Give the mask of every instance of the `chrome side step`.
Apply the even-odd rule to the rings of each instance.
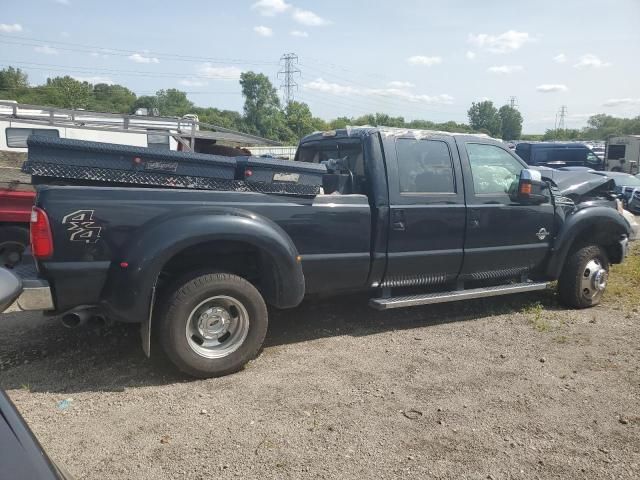
[[[549,284],[545,282],[526,282],[498,286],[465,290],[432,293],[386,298],[374,298],[369,300],[369,305],[378,310],[383,310],[430,304],[441,303],[472,299],[519,293],[532,291],[545,290]]]

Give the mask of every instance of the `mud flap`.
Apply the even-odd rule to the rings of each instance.
[[[141,333],[142,347],[145,354],[147,358],[150,358],[151,340],[151,324],[152,320],[155,301],[156,290],[157,282],[157,278],[152,289],[149,308],[149,314],[147,319],[141,325]]]

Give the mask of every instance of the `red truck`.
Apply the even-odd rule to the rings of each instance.
[[[32,190],[20,190],[10,187],[0,187],[0,266],[12,267],[20,261],[24,250],[29,243],[29,224],[31,212],[35,197],[35,192]]]

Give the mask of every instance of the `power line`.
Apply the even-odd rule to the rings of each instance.
[[[277,73],[278,79],[282,74],[282,81],[280,87],[284,92],[284,104],[287,105],[293,100],[294,90],[298,91],[298,85],[295,81],[295,76],[297,75],[301,76],[301,71],[297,68],[298,60],[298,56],[294,53],[286,53],[280,59],[280,63],[283,68]]]
[[[6,38],[9,40],[4,40],[0,39],[1,43],[25,46],[40,47],[52,44],[57,49],[65,51],[73,51],[87,53],[95,53],[100,55],[115,56],[129,56],[135,54],[164,58],[170,60],[194,62],[201,62],[254,65],[276,65],[276,62],[259,61],[246,59],[196,56],[155,51],[121,49],[59,41],[38,39],[29,37],[17,37],[0,34],[0,38]]]

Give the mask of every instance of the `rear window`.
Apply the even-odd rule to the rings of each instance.
[[[624,159],[626,155],[626,145],[609,145],[607,158],[613,160],[615,160]]]
[[[170,141],[167,132],[162,133],[147,133],[147,141],[148,147],[161,150],[170,150]]]
[[[552,148],[547,149],[541,149],[535,152],[534,160],[536,164],[544,164],[558,162],[568,164],[584,164],[587,157],[587,148],[560,148],[556,149]]]
[[[448,145],[444,141],[405,139],[397,139],[396,146],[398,164],[400,188],[400,193],[456,193],[453,166]]]
[[[10,128],[6,128],[6,136],[7,146],[11,148],[27,148],[27,140],[30,135],[34,135],[45,136],[55,138],[59,138],[59,132],[54,129],[23,128]]]

